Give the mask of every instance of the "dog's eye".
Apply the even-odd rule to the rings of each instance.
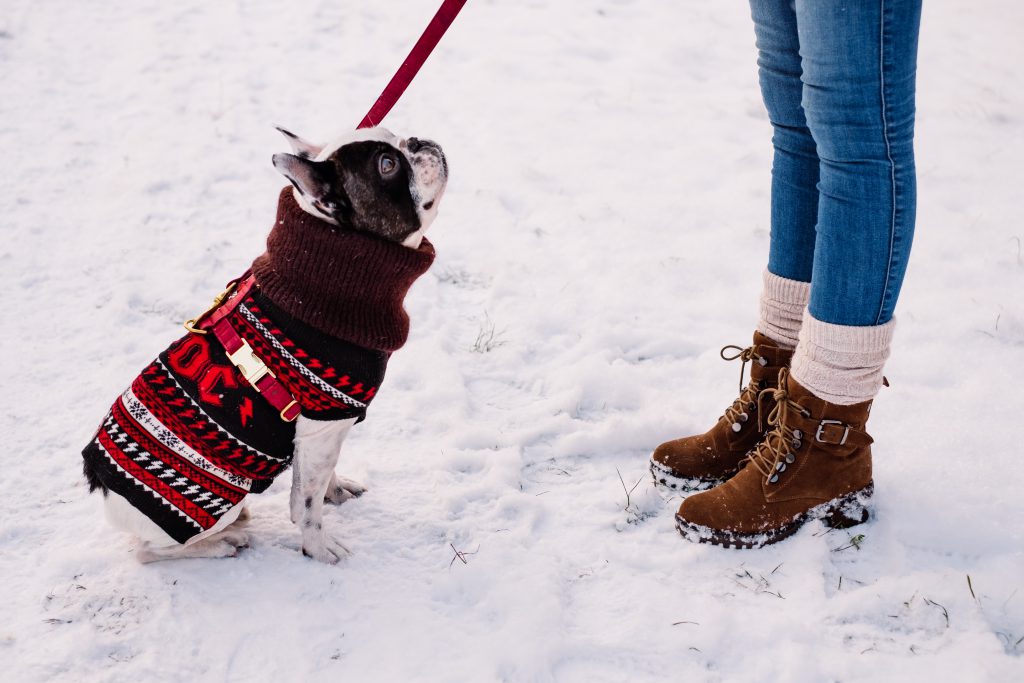
[[[382,177],[388,177],[397,172],[399,166],[395,156],[388,154],[382,154],[379,159],[379,171]]]

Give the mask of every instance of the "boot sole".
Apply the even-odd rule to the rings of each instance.
[[[687,492],[697,492],[707,490],[725,482],[729,477],[717,478],[683,477],[679,477],[652,459],[649,464],[649,468],[656,485],[662,485],[672,489]]]
[[[870,503],[873,493],[873,482],[869,482],[866,487],[819,505],[796,517],[789,523],[781,527],[752,534],[725,531],[694,524],[676,514],[676,527],[684,538],[693,542],[708,543],[726,548],[741,549],[754,549],[779,542],[793,535],[807,522],[820,518],[826,526],[837,529],[844,529],[866,522],[870,517]]]

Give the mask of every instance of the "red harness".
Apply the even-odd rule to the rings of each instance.
[[[249,269],[240,277],[229,282],[225,290],[215,298],[213,305],[197,318],[187,321],[184,325],[188,331],[198,334],[206,334],[211,331],[223,346],[229,359],[238,369],[244,379],[276,409],[283,420],[292,422],[301,414],[301,407],[262,359],[257,356],[249,344],[234,330],[227,318],[245,298],[255,283],[255,278]]]

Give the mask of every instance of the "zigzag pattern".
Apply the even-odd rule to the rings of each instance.
[[[329,406],[364,408],[376,393],[376,386],[365,390],[361,381],[353,385],[349,375],[340,375],[334,367],[328,366],[296,345],[294,341],[277,327],[276,323],[262,312],[251,297],[237,308],[231,320],[238,333],[245,338],[261,344],[270,361],[276,374],[280,370],[295,385],[298,393],[315,401],[325,401]],[[293,387],[286,383],[290,391]]]
[[[189,517],[199,529],[212,527],[218,518],[233,506],[231,502],[207,492],[207,500],[192,500],[184,491],[192,491],[188,478],[180,475],[178,471],[158,457],[153,457],[149,452],[141,451],[146,454],[140,462],[120,448],[121,444],[130,443],[128,434],[121,429],[121,425],[114,418],[105,427],[97,436],[100,446],[128,476],[144,485],[156,495],[166,501],[180,514]]]
[[[209,418],[174,379],[160,361],[155,361],[144,369],[132,384],[132,390],[150,412],[174,434],[193,449],[203,454],[219,467],[239,476],[255,479],[272,479],[290,464],[290,459],[279,459],[256,450],[239,441]]]
[[[137,463],[147,466],[158,460],[193,483],[208,490],[220,498],[237,502],[248,493],[246,489],[198,467],[176,453],[155,438],[144,428],[136,423],[119,397],[108,415],[108,421],[120,428],[128,438],[128,445],[119,449],[126,457],[130,457]],[[121,445],[114,438],[115,444]],[[246,485],[250,485],[246,479]]]

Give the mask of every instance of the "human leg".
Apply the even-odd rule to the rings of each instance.
[[[914,229],[916,202],[916,180],[913,149],[916,59],[921,0],[874,0],[870,1],[796,0],[803,70],[803,107],[820,156],[819,198],[810,308],[811,315],[825,323],[850,326],[880,326],[891,319],[907,265]]]
[[[751,367],[749,384],[741,383],[739,395],[706,433],[667,441],[659,446],[651,457],[651,469],[656,481],[671,487],[693,490],[716,486],[735,474],[744,455],[762,439],[768,423],[758,417],[758,393],[777,386],[780,369],[788,367],[809,295],[815,237],[814,228],[817,212],[818,157],[801,106],[800,58],[795,9],[788,0],[751,0],[751,12],[754,21],[761,89],[773,128],[774,159],[772,173],[771,240],[768,270],[764,271],[759,320],[751,347],[726,347],[722,353],[724,359],[738,359]],[[761,410],[770,410],[772,406],[766,403]]]
[[[793,376],[784,374],[772,396],[777,406],[768,418],[773,428],[751,453],[744,468],[724,485],[684,500],[677,515],[677,528],[689,539],[739,547],[755,547],[783,539],[811,518],[844,527],[867,519],[866,501],[872,490],[870,437],[865,430],[871,402],[882,382],[881,372],[892,336],[892,314],[903,278],[914,227],[915,186],[913,161],[914,77],[921,0],[879,0],[873,3],[832,0],[799,0],[795,1],[803,72],[803,105],[820,157],[818,218],[809,307],[792,362]]]
[[[878,391],[893,332],[893,313],[906,269],[914,231],[916,207],[916,179],[913,148],[916,60],[921,0],[878,0],[874,2],[826,2],[819,0],[797,0],[796,7],[803,60],[803,105],[821,160],[817,233],[810,302],[793,365],[793,377],[820,397],[845,406],[871,399]]]
[[[806,283],[811,281],[816,238],[815,229],[818,213],[819,157],[802,106],[803,82],[797,16],[792,0],[750,0],[758,57],[758,69],[760,89],[773,131],[772,140],[773,150],[771,197],[771,231],[768,271],[780,278]]]

